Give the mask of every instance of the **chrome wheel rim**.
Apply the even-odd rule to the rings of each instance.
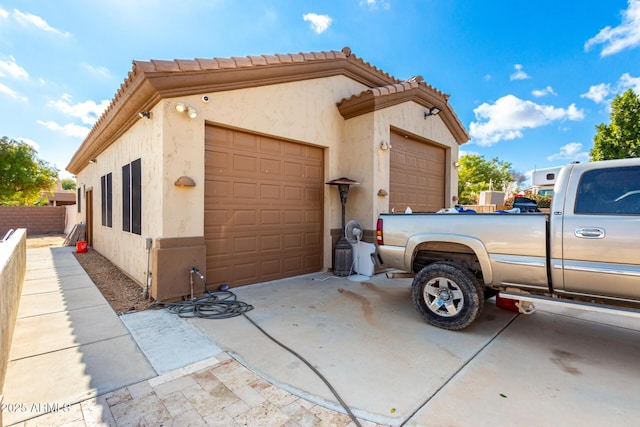
[[[451,317],[456,315],[464,308],[464,298],[463,293],[459,286],[452,280],[442,277],[437,277],[429,281],[425,286],[423,292],[423,297],[429,310],[438,315],[444,317]]]

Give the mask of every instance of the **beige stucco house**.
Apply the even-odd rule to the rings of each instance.
[[[133,68],[111,102],[71,160],[66,169],[77,176],[80,212],[87,228],[88,243],[141,284],[149,287],[154,299],[167,299],[189,294],[189,271],[193,267],[204,273],[210,290],[226,282],[232,287],[331,269],[333,245],[341,230],[341,205],[337,188],[324,183],[345,176],[361,183],[351,187],[346,208],[346,219],[356,219],[364,225],[366,240],[372,241],[378,213],[394,210],[433,211],[449,206],[457,188],[456,163],[460,146],[470,138],[448,102],[448,96],[425,83],[420,75],[402,82],[352,54],[348,47],[338,51],[170,61],[134,61]]]

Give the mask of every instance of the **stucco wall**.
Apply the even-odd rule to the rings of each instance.
[[[82,210],[80,219],[86,222],[87,203],[84,195],[87,189],[93,189],[93,248],[111,260],[135,280],[142,284],[146,281],[147,255],[144,241],[148,237],[158,237],[162,235],[163,218],[162,213],[163,193],[162,184],[163,180],[162,157],[163,120],[162,105],[152,109],[152,119],[140,118],[137,123],[124,134],[117,143],[110,146],[96,158],[96,162],[88,165],[77,175],[77,185],[83,191]],[[139,158],[141,159],[142,182],[142,231],[141,235],[123,231],[122,167]],[[102,226],[101,205],[101,176],[112,173],[112,227]]]
[[[0,396],[2,392],[8,364],[10,347],[17,315],[26,269],[26,229],[17,229],[7,241],[0,243]]]
[[[115,143],[97,157],[97,163],[88,166],[78,176],[79,188],[94,188],[94,247],[117,264],[140,283],[144,283],[147,259],[145,238],[173,238],[204,236],[204,136],[206,123],[248,131],[325,148],[325,181],[346,176],[362,183],[350,191],[346,217],[360,220],[368,230],[373,229],[378,213],[388,211],[388,197],[377,196],[379,189],[389,190],[389,152],[379,148],[381,141],[389,142],[391,128],[398,128],[426,141],[436,142],[450,148],[447,162],[458,157],[458,146],[439,117],[424,118],[424,108],[412,102],[408,102],[345,120],[336,106],[339,101],[366,90],[365,86],[344,76],[334,77],[189,96],[161,100],[153,109],[150,119],[142,118]],[[142,236],[122,232],[121,166],[137,158],[142,158],[142,219]],[[337,190],[329,185],[324,188],[324,268],[331,267],[332,248],[330,230],[341,227],[341,207]],[[113,172],[113,229],[100,226],[100,175]],[[179,188],[173,182],[182,175],[190,176],[196,183],[195,187]],[[175,109],[178,102],[195,108],[199,114],[193,119]],[[446,197],[454,195],[457,184],[446,167],[451,186]],[[208,102],[203,101],[202,95],[208,95]]]
[[[0,206],[0,238],[4,236],[9,229],[26,228],[29,235],[48,234],[60,234],[64,233],[66,208],[63,206],[56,207],[50,206]]]

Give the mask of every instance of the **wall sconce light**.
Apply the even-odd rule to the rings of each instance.
[[[428,116],[434,116],[438,115],[441,111],[441,109],[435,106],[434,106],[429,109],[424,111],[424,116],[425,120]]]
[[[138,114],[140,118],[145,118],[150,119],[151,117],[151,112],[149,111],[142,111]]]
[[[94,164],[97,163],[97,158],[92,158],[94,159],[90,159],[89,162],[90,164]]]
[[[387,150],[391,148],[391,144],[386,142],[387,141],[382,141],[380,144],[380,149],[383,150]]]
[[[453,164],[454,168],[455,168],[457,169],[460,165],[458,161],[455,161]]]
[[[192,178],[191,178],[187,176],[180,176],[174,183],[175,186],[180,187],[192,187],[196,185]]]
[[[198,114],[196,109],[190,106],[181,103],[177,103],[175,107],[176,111],[180,113],[186,112],[188,116],[192,119],[196,118]]]

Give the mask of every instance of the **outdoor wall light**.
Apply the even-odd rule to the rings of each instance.
[[[424,111],[424,116],[425,120],[428,116],[434,116],[438,115],[441,111],[441,109],[435,106],[434,106],[429,109]]]
[[[386,141],[382,141],[380,144],[380,149],[383,150],[387,150],[391,148],[391,144],[387,143]]]
[[[460,165],[458,161],[454,161],[453,166],[455,167],[453,168],[458,168]]]
[[[196,185],[193,179],[187,176],[180,176],[174,183],[175,186],[180,187],[193,187]]]
[[[94,159],[90,159],[89,162],[90,164],[94,164],[97,163],[97,158],[92,158]]]
[[[140,118],[145,118],[150,119],[151,117],[151,112],[149,111],[142,111],[138,114]]]
[[[175,107],[176,111],[180,113],[186,112],[188,116],[192,119],[196,118],[198,114],[196,109],[190,106],[181,103],[177,103]]]

